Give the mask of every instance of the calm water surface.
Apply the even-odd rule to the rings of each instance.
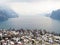
[[[46,29],[48,31],[52,31],[59,32],[60,34],[60,21],[58,20],[54,20],[48,17],[37,15],[39,16],[36,15],[34,16],[21,16],[18,18],[10,18],[10,19],[6,21],[0,22],[0,29],[7,29],[11,28],[20,29],[20,28],[27,29]]]

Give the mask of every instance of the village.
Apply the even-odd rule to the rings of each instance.
[[[20,30],[10,29],[12,30],[8,29],[10,30],[0,30],[0,45],[60,45],[60,36],[52,33],[50,33],[45,30],[28,30],[30,29],[25,30],[21,29]]]

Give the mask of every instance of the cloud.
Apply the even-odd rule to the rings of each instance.
[[[27,15],[30,14],[37,14],[44,13],[48,12],[48,13],[52,11],[52,10],[59,9],[60,9],[60,4],[59,6],[60,2],[34,2],[30,3],[22,2],[17,3],[19,2],[17,2],[9,4],[10,7],[17,12],[24,15],[27,14]]]
[[[45,1],[60,1],[60,0],[7,0],[5,1],[17,2],[34,2]]]
[[[9,2],[33,2],[42,1],[40,0],[0,0],[0,3]]]
[[[46,1],[50,2],[49,1],[57,2],[55,1],[59,2],[60,0],[6,0],[4,1],[11,2],[48,2]]]
[[[11,0],[14,2],[32,2],[39,1],[41,0]]]
[[[31,14],[38,14],[46,12],[48,12],[48,13],[52,11],[52,10],[59,9],[60,9],[60,1],[58,0],[53,1],[55,0],[3,0],[0,2],[6,2],[2,4],[5,4],[9,7],[11,8],[18,13],[23,14],[21,15],[25,15],[28,14],[26,15]]]
[[[55,2],[56,1],[60,1],[60,0],[0,0],[0,3],[4,3],[13,2],[40,2],[51,1]]]

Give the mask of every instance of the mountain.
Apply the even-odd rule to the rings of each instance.
[[[0,7],[0,21],[4,21],[9,19],[7,18],[13,18],[18,17],[17,13],[15,12],[11,9],[7,7]]]
[[[52,12],[50,17],[53,19],[60,20],[60,9],[53,11]]]

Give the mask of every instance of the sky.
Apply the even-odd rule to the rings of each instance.
[[[54,10],[60,9],[60,0],[0,0],[0,5],[5,5],[9,7],[16,12],[22,15],[32,15],[44,13],[49,13],[53,11]]]

